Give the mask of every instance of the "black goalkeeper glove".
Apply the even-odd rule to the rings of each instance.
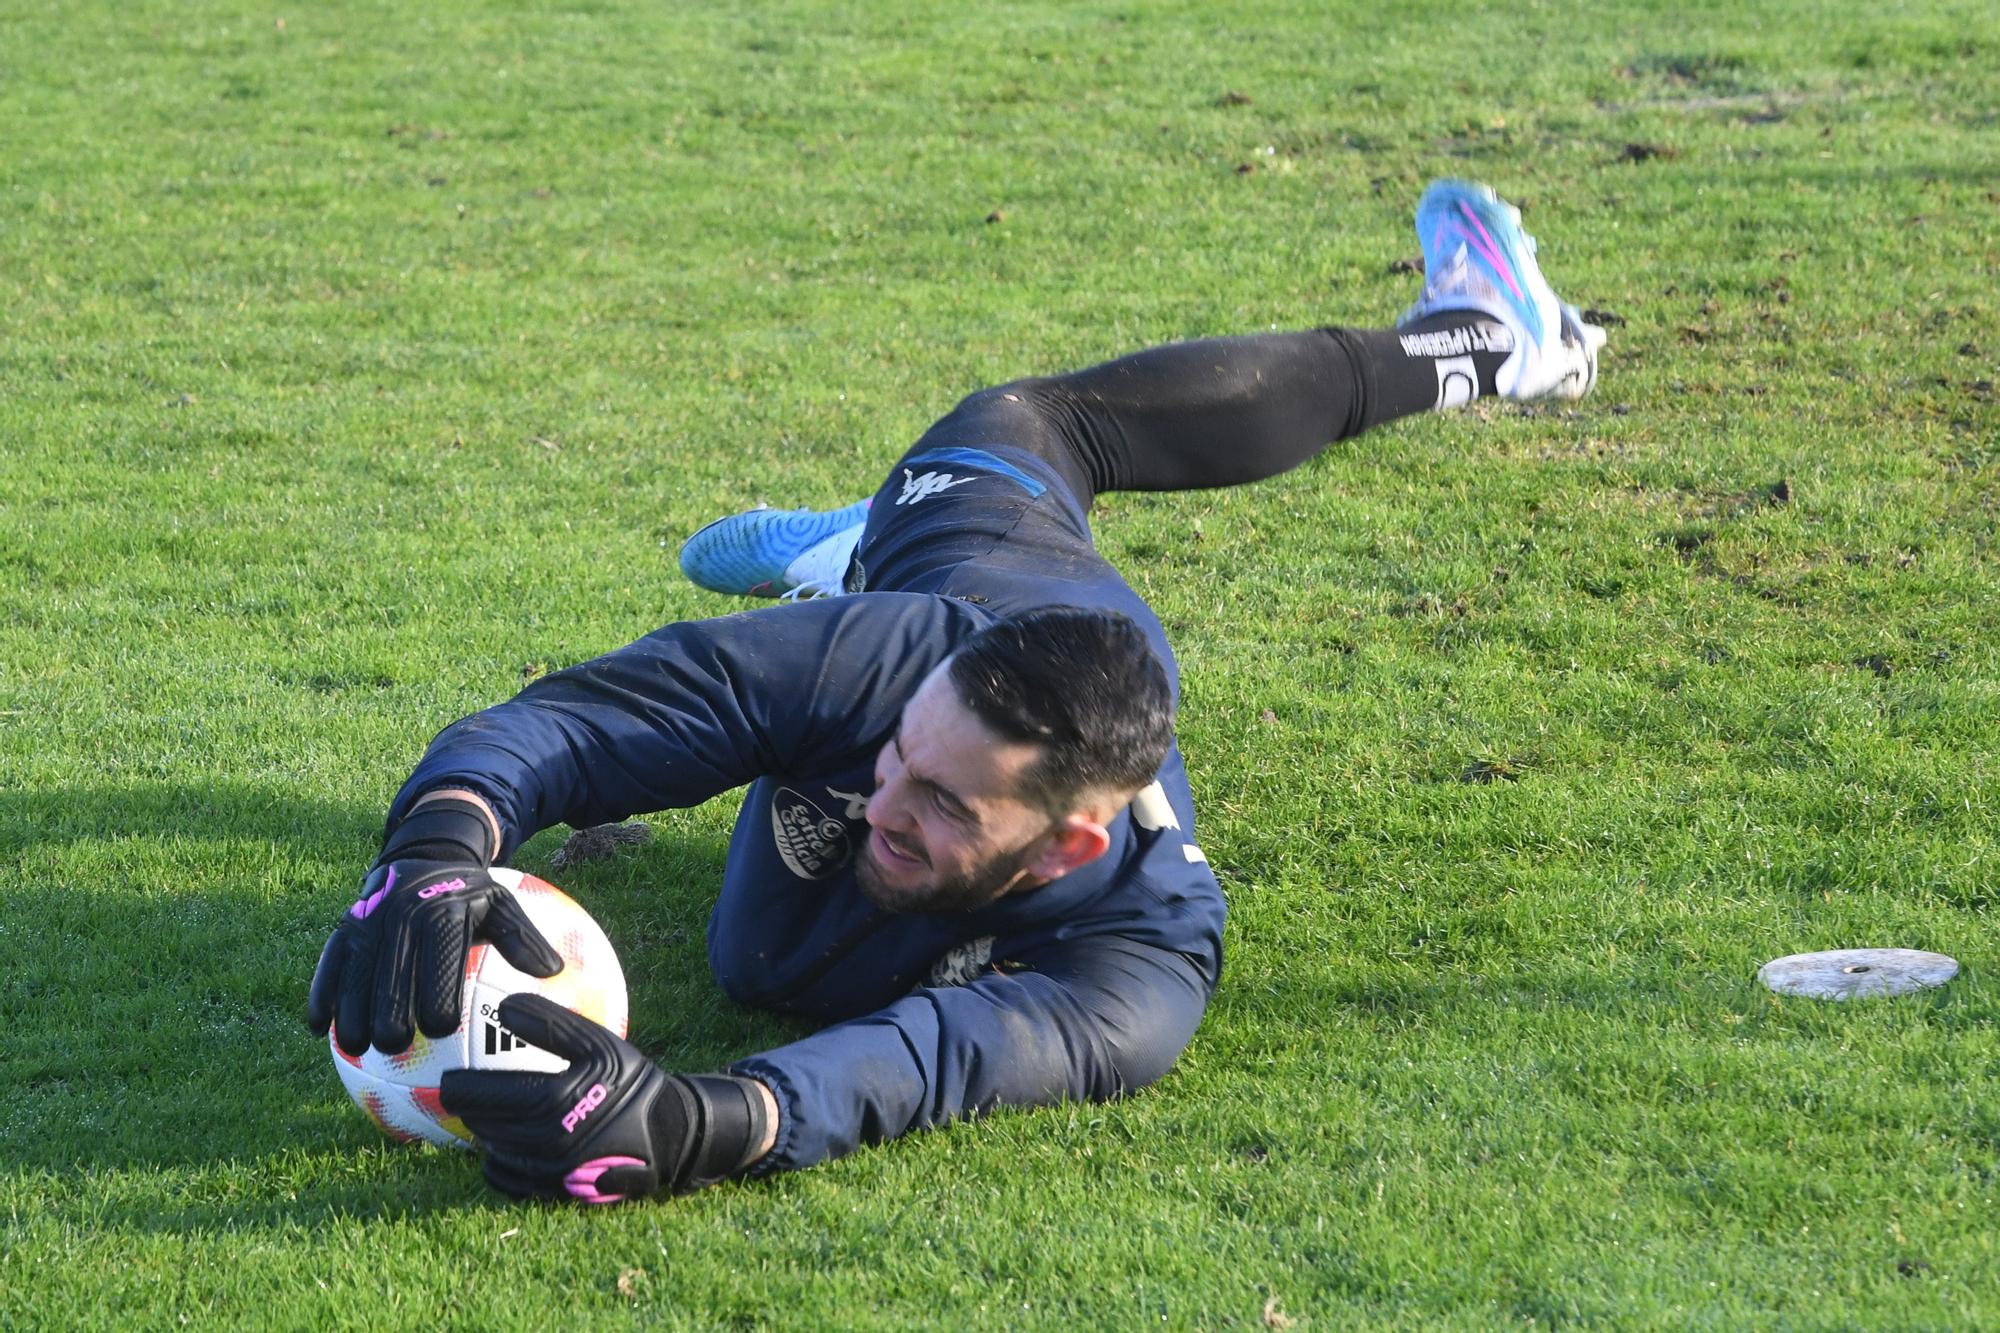
[[[665,1074],[633,1045],[542,995],[525,993],[509,996],[498,1006],[500,1020],[513,1034],[571,1061],[564,1073],[452,1069],[441,1076],[440,1093],[445,1110],[461,1119],[485,1151],[484,1175],[495,1188],[515,1196],[605,1204],[666,1192],[683,1193],[738,1174],[754,1162],[773,1125],[765,1095],[755,1080],[729,1075],[687,1077]]]
[[[446,797],[425,802],[396,826],[361,886],[359,897],[325,946],[312,979],[308,1000],[308,1025],[322,1035],[333,1025],[340,1049],[358,1057],[371,1044],[388,1054],[409,1049],[417,1030],[434,1039],[458,1029],[466,956],[474,939],[490,941],[511,965],[535,977],[554,976],[563,960],[533,924],[516,899],[486,873],[494,850],[485,812],[473,802]]]

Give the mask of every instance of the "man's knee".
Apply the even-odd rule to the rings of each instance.
[[[1005,442],[1036,450],[1049,433],[1047,414],[1047,379],[1027,378],[975,391],[964,398],[930,430],[932,435],[949,431],[955,438],[967,431],[986,437],[984,443]]]
[[[1030,452],[1054,470],[1080,508],[1087,512],[1097,493],[1107,487],[1108,478],[1100,447],[1093,443],[1087,417],[1070,390],[1054,377],[1029,377],[978,391],[961,400],[952,412],[932,426],[910,453],[948,446],[1008,445]]]

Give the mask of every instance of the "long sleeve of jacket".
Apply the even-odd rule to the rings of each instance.
[[[874,593],[672,624],[612,653],[536,681],[511,700],[463,719],[439,733],[390,808],[391,824],[425,791],[458,785],[478,792],[493,805],[502,827],[501,859],[538,830],[562,822],[584,827],[659,809],[691,806],[763,776],[838,765],[859,747],[893,730],[897,711],[926,673],[992,617],[961,602],[934,596]]]
[[[741,1061],[734,1070],[763,1080],[779,1098],[780,1122],[776,1143],[759,1171],[797,1169],[900,1135],[1006,1106],[1111,1100],[1152,1082],[1170,1069],[1197,1027],[1215,982],[1189,956],[1110,935],[1054,944],[1017,972],[993,971],[965,985],[922,987],[879,1011],[829,1028],[793,1044]]]

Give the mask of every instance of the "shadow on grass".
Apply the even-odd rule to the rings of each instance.
[[[195,783],[78,784],[56,791],[0,793],[0,1059],[0,1155],[14,1171],[98,1169],[263,1167],[295,1154],[319,1163],[302,1177],[366,1175],[355,1187],[322,1178],[307,1213],[404,1206],[427,1194],[426,1179],[458,1177],[455,1158],[433,1163],[387,1144],[347,1101],[322,1042],[303,1026],[304,994],[313,967],[380,835],[380,811],[301,798],[282,787],[223,780]],[[568,870],[561,881],[598,916],[626,959],[638,1040],[652,1053],[712,1068],[787,1032],[724,1001],[708,973],[702,932],[727,845],[719,834],[678,830],[627,857]],[[534,841],[516,862],[543,875],[560,833]],[[366,1165],[387,1152],[382,1171]]]

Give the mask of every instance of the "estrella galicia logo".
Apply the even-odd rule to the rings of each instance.
[[[851,840],[846,823],[831,817],[811,800],[791,788],[779,787],[773,797],[771,811],[774,839],[777,851],[791,872],[804,879],[814,880],[827,877],[843,867],[852,856]]]

